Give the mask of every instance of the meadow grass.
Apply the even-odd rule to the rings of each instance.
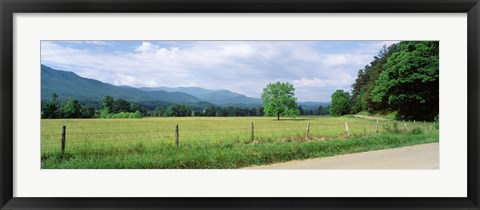
[[[404,127],[403,122],[397,122],[397,131],[392,131],[394,121],[379,121],[379,133],[376,133],[376,121],[351,117],[303,116],[295,119],[277,119],[266,117],[174,117],[131,119],[42,119],[41,128],[41,152],[42,168],[102,168],[106,169],[121,168],[147,168],[152,169],[175,168],[203,169],[212,168],[236,168],[315,157],[320,157],[434,142],[438,142],[438,130],[434,129],[430,132],[430,123],[406,122],[407,128]],[[60,155],[60,144],[62,125],[67,126],[65,155]],[[175,146],[175,124],[179,125],[180,147]],[[255,139],[252,144],[250,122],[254,122]],[[306,126],[310,121],[310,136],[306,137]],[[349,137],[345,133],[345,122],[349,123]],[[389,128],[388,133],[384,128]]]

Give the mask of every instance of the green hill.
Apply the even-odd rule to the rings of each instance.
[[[135,88],[123,86],[116,86],[98,81],[93,79],[83,78],[72,72],[56,70],[42,64],[41,69],[41,100],[49,100],[53,92],[57,92],[59,99],[75,98],[81,101],[99,101],[108,95],[109,95],[115,98],[122,98],[131,101],[163,101],[173,103],[192,103],[201,102],[202,100],[194,96],[180,92],[169,92],[161,90],[153,91],[145,91]]]
[[[41,69],[41,97],[42,101],[46,101],[50,100],[52,93],[56,92],[61,100],[69,98],[75,98],[81,101],[99,101],[108,95],[117,98],[122,98],[129,101],[136,102],[146,102],[151,103],[160,101],[170,103],[197,103],[214,104],[222,106],[232,105],[237,106],[255,107],[261,104],[261,99],[249,97],[227,90],[213,90],[196,87],[179,87],[175,88],[163,87],[148,87],[138,88],[127,86],[117,86],[101,82],[97,80],[81,77],[72,72],[53,69],[42,64]],[[299,104],[305,108],[316,108],[320,105],[327,105],[330,103],[318,102],[299,102]]]
[[[257,98],[248,97],[244,95],[240,94],[227,90],[211,90],[198,87],[181,87],[175,88],[163,87],[159,87],[151,88],[145,87],[139,89],[146,91],[155,91],[162,90],[170,92],[181,92],[189,94],[194,96],[200,99],[214,104],[221,105],[227,105],[236,104],[234,105],[243,104],[254,104],[258,105],[261,104],[261,99]]]

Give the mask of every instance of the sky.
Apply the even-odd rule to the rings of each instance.
[[[294,85],[297,101],[303,102],[308,101],[325,102],[330,101],[332,93],[339,88],[350,92],[351,86],[356,78],[358,71],[370,63],[384,45],[388,46],[398,41],[169,41],[146,40],[142,41],[41,41],[41,63],[55,69],[74,72],[80,76],[97,80],[115,85],[125,85],[135,87],[200,87],[208,89],[225,89],[251,97],[260,98],[263,88],[269,83],[278,82],[288,82]]]

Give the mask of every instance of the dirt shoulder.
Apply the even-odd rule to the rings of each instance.
[[[353,115],[354,117],[367,119],[372,120],[380,120],[378,121],[390,120],[385,118],[384,117],[376,116],[358,115]]]

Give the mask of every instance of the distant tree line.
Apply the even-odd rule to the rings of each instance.
[[[431,120],[438,116],[439,112],[439,41],[403,41],[385,48],[384,46],[370,64],[359,70],[357,77],[352,86],[351,96],[348,92],[341,90],[337,90],[332,96],[330,111],[332,115],[337,116],[350,113],[357,113],[362,111],[366,111],[372,113],[380,113],[397,112],[397,118],[402,119]]]
[[[59,118],[91,118],[95,117],[95,107],[88,105],[81,106],[78,100],[74,99],[69,99],[62,102],[58,101],[58,95],[54,92],[51,97],[51,101],[46,104],[42,103],[41,112],[41,117],[44,118],[54,118],[52,119]]]
[[[115,100],[112,96],[107,96],[101,101],[101,105],[98,116],[100,118],[141,118],[142,116],[141,111],[140,113],[139,109],[136,104],[132,103],[120,98]]]
[[[41,112],[41,118],[48,118],[52,119],[61,118],[141,118],[143,115],[138,107],[134,104],[127,101],[123,99],[118,99],[114,100],[111,96],[107,96],[102,100],[100,108],[97,110],[95,106],[88,104],[81,105],[78,100],[73,98],[60,102],[56,93],[53,93],[51,99],[48,103],[42,103]]]
[[[250,108],[241,107],[233,106],[227,106],[223,107],[219,106],[211,105],[205,108],[200,108],[186,105],[178,104],[174,104],[165,108],[160,106],[155,108],[154,110],[148,112],[148,116],[157,117],[171,117],[194,116],[223,117],[234,116],[265,116],[264,110],[261,106]],[[303,110],[300,105],[301,115],[325,115],[329,114],[328,107],[319,106],[317,109],[309,109]]]
[[[256,108],[244,108],[232,106],[221,107],[219,106],[211,105],[205,108],[196,108],[192,106],[185,105],[179,104],[173,104],[167,107],[158,107],[154,110],[149,112],[149,116],[181,117],[184,116],[208,116],[213,117],[236,116],[263,116],[263,111],[260,107]]]
[[[95,103],[82,104],[76,99],[69,99],[62,101],[58,101],[58,95],[54,92],[50,101],[42,104],[41,118],[46,118],[133,118],[140,118],[145,116],[156,117],[175,117],[198,116],[218,117],[241,116],[265,116],[264,109],[262,106],[252,107],[228,106],[218,106],[210,104],[166,104],[162,102],[151,102],[133,103],[120,98],[115,99],[109,95],[99,102]],[[325,115],[329,114],[328,107],[319,106],[317,109],[305,109],[299,106],[300,115]]]
[[[329,106],[325,106],[327,107],[321,106],[317,106],[319,107],[315,109],[311,109],[305,108],[305,109],[301,106],[299,106],[299,109],[300,115],[329,115],[330,113],[329,108],[331,107]]]

